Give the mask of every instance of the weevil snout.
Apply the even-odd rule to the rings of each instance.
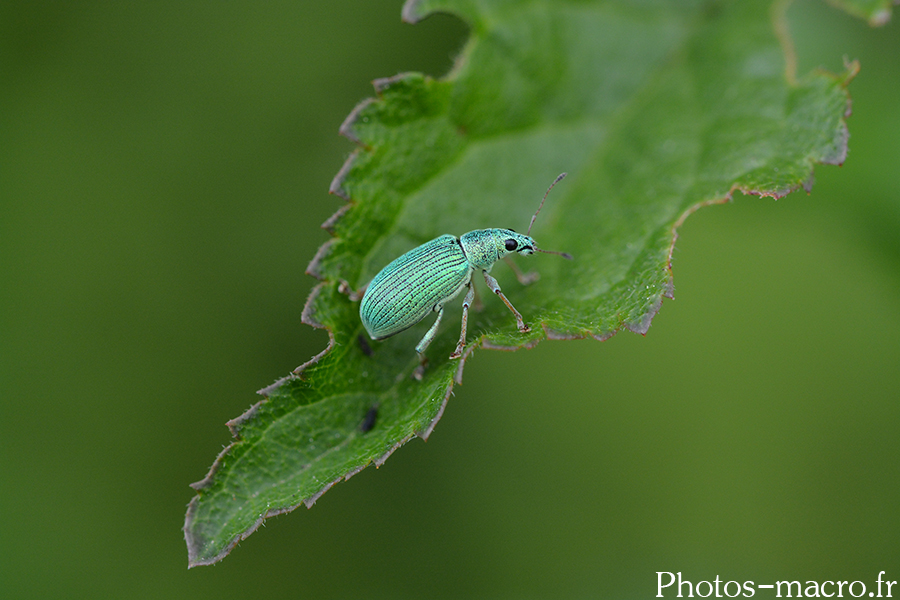
[[[506,253],[517,253],[521,255],[531,255],[535,250],[536,244],[534,240],[529,236],[517,233],[513,230],[509,229],[506,230],[498,229],[496,233],[498,243],[502,246]],[[503,253],[499,254],[502,258]]]
[[[533,253],[535,249],[535,244],[533,239],[527,236],[523,236],[520,234],[515,234],[516,238],[510,238],[506,239],[504,244],[507,251],[510,252],[516,252],[523,255],[529,255]],[[515,233],[513,229],[508,231]]]

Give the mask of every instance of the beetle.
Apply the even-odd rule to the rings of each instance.
[[[468,289],[463,301],[463,307],[460,338],[451,359],[459,358],[465,346],[468,310],[475,297],[475,286],[471,276],[477,270],[481,271],[489,288],[503,301],[515,317],[518,330],[525,333],[530,331],[522,316],[503,293],[497,281],[489,274],[495,262],[513,253],[528,256],[536,251],[571,258],[569,254],[539,249],[529,233],[550,191],[567,174],[562,172],[548,188],[524,235],[509,229],[492,228],[471,231],[459,237],[447,234],[440,236],[413,249],[391,262],[374,277],[365,290],[360,306],[360,316],[365,329],[373,340],[385,339],[409,328],[421,321],[431,312],[437,312],[437,319],[415,348],[425,365],[424,352],[435,337],[443,315],[443,305],[459,294],[464,288]]]

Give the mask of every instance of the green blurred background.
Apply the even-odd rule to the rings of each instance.
[[[300,324],[300,309],[315,281],[302,271],[327,235],[318,226],[343,203],[325,192],[353,144],[337,135],[338,125],[358,101],[372,94],[370,80],[408,70],[443,75],[468,33],[461,21],[438,14],[413,27],[400,23],[400,0],[242,3],[4,3],[0,8],[0,270],[0,598],[379,598],[519,598],[654,597],[657,571],[680,571],[689,580],[849,580],[900,579],[900,110],[900,37],[895,23],[876,30],[816,0],[803,0],[790,10],[802,72],[818,66],[840,71],[843,55],[860,59],[863,69],[850,88],[854,101],[849,158],[843,167],[818,166],[813,194],[795,193],[779,201],[739,196],[733,204],[702,209],[682,226],[674,258],[676,301],[666,301],[646,338],[624,332],[608,341],[547,342],[517,354],[478,351],[428,444],[415,439],[378,470],[371,468],[329,491],[313,508],[270,520],[219,565],[189,570],[181,529],[191,482],[201,479],[229,436],[224,424],[258,399],[253,393],[322,349],[327,335]]]

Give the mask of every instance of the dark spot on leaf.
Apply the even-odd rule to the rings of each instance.
[[[371,347],[368,343],[363,333],[358,334],[358,341],[360,348],[364,355],[368,356],[372,356],[374,353]]]
[[[359,427],[359,428],[362,433],[366,433],[373,429],[376,423],[378,412],[378,405],[376,404],[369,409],[363,419]]]

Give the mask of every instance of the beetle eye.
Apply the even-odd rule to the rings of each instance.
[[[512,251],[516,250],[518,246],[517,242],[513,239],[507,239],[505,242],[505,247],[507,251]]]

